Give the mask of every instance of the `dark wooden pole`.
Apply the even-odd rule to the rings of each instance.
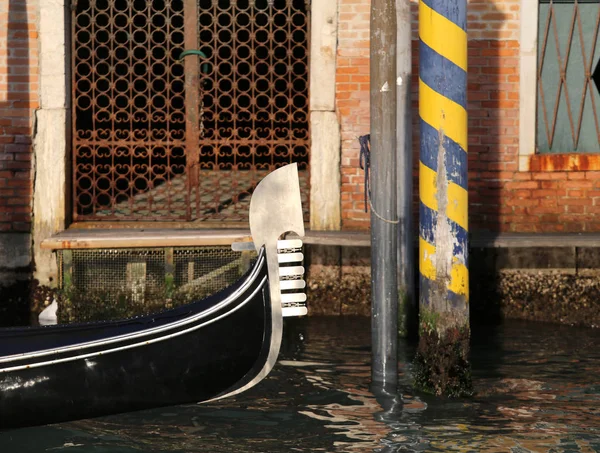
[[[410,0],[396,0],[397,18],[397,134],[397,188],[399,225],[398,226],[398,277],[399,299],[398,328],[400,336],[407,337],[416,337],[418,320],[418,307],[415,292],[414,226],[413,217],[413,190],[412,107],[411,93],[412,85],[412,42],[411,11]]]
[[[397,384],[398,298],[397,253],[398,236],[396,166],[396,21],[395,0],[372,0],[371,7],[370,62],[371,67],[370,88],[371,114],[371,215],[372,299],[372,380],[374,384],[394,390]]]

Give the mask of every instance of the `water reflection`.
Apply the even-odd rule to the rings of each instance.
[[[496,329],[487,328],[473,331],[472,362],[476,394],[474,398],[446,400],[415,393],[411,386],[411,360],[414,353],[413,345],[401,342],[399,350],[399,392],[370,387],[370,323],[369,319],[334,318],[299,320],[287,326],[281,358],[273,373],[257,387],[233,399],[207,405],[187,405],[65,424],[0,433],[1,452],[156,452],[430,452],[447,451],[470,452],[600,452],[600,352],[599,347],[600,331],[515,322],[508,323]]]

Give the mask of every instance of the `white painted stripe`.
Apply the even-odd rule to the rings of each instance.
[[[280,254],[280,253],[277,254],[278,262],[281,263],[286,263],[299,262],[303,261],[304,257],[303,253],[298,252],[296,253],[284,253]]]
[[[250,251],[254,251],[256,250],[255,246],[253,242],[232,242],[231,247],[232,251],[239,252]]]
[[[277,246],[278,250],[289,249],[301,248],[303,244],[301,239],[292,239],[290,240],[280,240],[277,242]]]
[[[281,295],[281,299],[282,303],[301,303],[306,301],[307,297],[305,293],[286,293]]]
[[[303,289],[306,287],[306,282],[303,280],[282,280],[284,281],[280,281],[280,289],[282,290]]]
[[[279,269],[279,273],[280,277],[288,277],[301,276],[303,275],[305,271],[304,267],[300,266],[291,266],[289,267],[280,267]]]
[[[317,366],[325,367],[332,366],[333,366],[333,363],[323,362],[312,361],[290,360],[279,360],[278,362],[280,365],[294,367]]]
[[[283,317],[292,317],[303,316],[307,315],[308,312],[306,307],[283,307],[282,309],[282,313]]]
[[[277,240],[277,249],[280,250],[288,249],[301,248],[303,244],[302,240],[298,239],[292,239],[288,240]],[[232,250],[238,252],[253,250],[255,250],[255,246],[253,242],[233,242],[231,245]]]
[[[260,284],[244,302],[237,306],[232,310],[202,324],[197,325],[184,330],[180,331],[157,338],[143,341],[133,344],[95,352],[82,355],[36,363],[16,366],[0,369],[0,373],[20,370],[36,368],[48,365],[53,365],[83,359],[130,349],[167,340],[194,331],[211,324],[219,320],[232,314],[247,304],[255,296],[257,292],[261,290],[267,281],[267,277],[264,277]]]
[[[245,283],[222,302],[214,306],[210,309],[199,313],[191,317],[185,318],[162,326],[144,330],[130,334],[125,334],[112,337],[105,339],[97,340],[64,347],[2,357],[0,359],[0,363],[30,358],[42,357],[48,355],[59,354],[66,351],[70,351],[110,344],[124,340],[133,339],[152,334],[159,333],[191,323],[203,318],[225,307],[233,302],[254,283],[265,259],[263,254],[256,264],[251,274]],[[52,327],[59,331],[61,328]]]

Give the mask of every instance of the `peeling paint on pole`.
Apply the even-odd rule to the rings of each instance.
[[[467,70],[466,0],[421,0],[419,5],[420,65],[419,93],[421,128],[419,175],[420,209],[420,258],[419,345],[415,362],[415,380],[418,387],[435,395],[462,396],[473,393],[468,357],[470,332],[469,325],[468,246],[467,138],[466,88]]]

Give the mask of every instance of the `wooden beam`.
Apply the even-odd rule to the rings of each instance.
[[[182,247],[231,245],[235,242],[247,242],[252,241],[249,230],[239,229],[186,230],[164,228],[166,229],[70,229],[55,235],[43,241],[41,247],[45,249],[57,250],[62,249],[127,248],[148,247]],[[477,232],[471,234],[470,248],[555,247],[559,246],[580,247],[600,247],[600,233],[499,233]],[[308,231],[302,241],[307,245],[317,245],[351,247],[370,247],[370,236],[369,232],[351,231]]]
[[[45,249],[88,249],[113,248],[177,247],[216,246],[230,245],[235,242],[251,241],[250,232],[245,230],[164,230],[160,229],[144,230],[122,230],[113,229],[109,230],[66,230],[43,241],[41,247]]]

